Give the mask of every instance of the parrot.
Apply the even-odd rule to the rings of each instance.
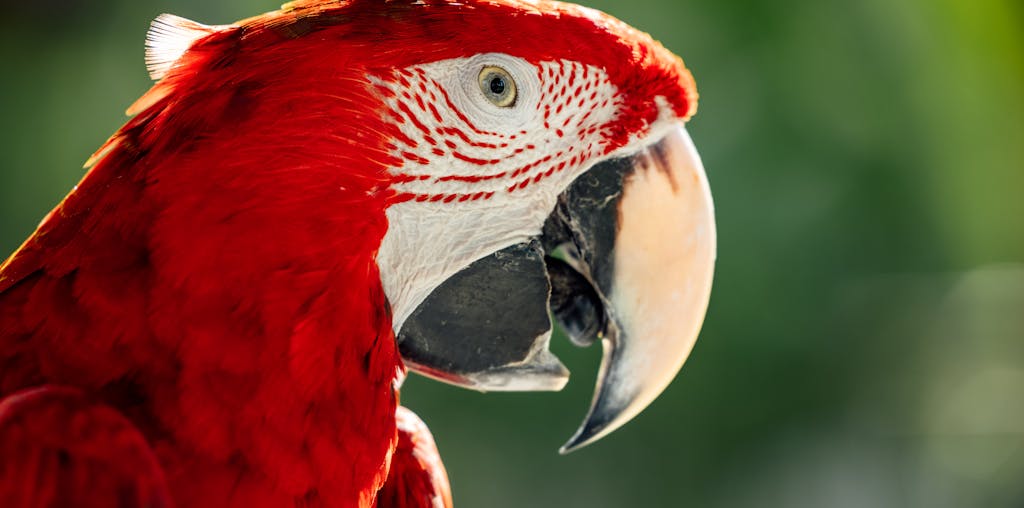
[[[452,507],[451,490],[438,447],[423,420],[400,404],[401,385],[409,372],[477,391],[556,391],[568,383],[569,371],[549,349],[556,325],[579,347],[601,342],[603,354],[590,410],[562,453],[593,443],[635,417],[672,382],[695,344],[709,303],[716,248],[714,212],[707,176],[685,125],[697,109],[696,83],[683,61],[649,35],[597,10],[549,0],[297,0],[277,10],[227,25],[207,25],[167,14],[155,18],[145,39],[146,67],[155,84],[126,110],[130,118],[85,164],[86,174],[0,268],[0,504],[8,508],[81,507]]]

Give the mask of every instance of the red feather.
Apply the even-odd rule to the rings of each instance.
[[[171,502],[160,466],[142,435],[134,426],[114,409],[88,399],[77,389],[48,386],[13,394],[0,403],[0,496],[6,508],[44,508],[74,506],[82,508],[170,508]]]
[[[154,88],[134,105],[135,116],[98,152],[87,175],[0,270],[0,398],[40,386],[74,387],[75,393],[27,415],[55,426],[60,415],[116,424],[130,439],[95,459],[135,464],[149,456],[140,434],[159,461],[177,506],[371,506],[384,481],[393,451],[395,477],[423,483],[417,434],[396,431],[394,377],[401,366],[375,256],[387,227],[385,208],[398,199],[390,169],[402,166],[389,143],[400,132],[366,78],[417,63],[493,51],[511,52],[531,61],[571,59],[605,68],[623,95],[623,114],[608,128],[610,145],[621,144],[658,112],[647,98],[663,94],[684,118],[695,109],[696,92],[683,65],[647,36],[595,12],[555,3],[354,0],[350,2],[297,2],[280,11],[247,20],[199,40]],[[52,457],[52,446],[65,446],[75,464],[87,464],[75,446],[104,443],[100,439],[46,444],[8,456]],[[156,477],[148,472],[133,480],[157,489]],[[58,492],[53,479],[38,484],[44,496]],[[9,443],[19,434],[2,431],[0,442]]]
[[[432,437],[426,425],[411,411],[400,406],[397,413],[398,442],[392,458],[387,482],[378,494],[376,508],[452,508],[452,499],[447,475]]]

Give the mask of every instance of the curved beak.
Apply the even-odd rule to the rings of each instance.
[[[650,147],[632,157],[605,162],[583,175],[564,197],[559,209],[572,236],[568,263],[591,281],[605,310],[606,321],[600,334],[604,353],[592,406],[583,424],[561,450],[564,454],[593,442],[629,421],[646,407],[667,387],[686,360],[699,334],[709,300],[716,249],[716,234],[712,201],[703,165],[686,131],[680,126]],[[621,193],[607,193],[617,179]],[[576,337],[576,341],[585,343],[585,337]]]
[[[565,384],[569,371],[547,350],[551,335],[550,311],[576,345],[585,346],[601,338],[604,353],[592,405],[582,425],[560,451],[565,454],[595,441],[631,420],[664,390],[684,363],[697,338],[709,300],[716,249],[716,236],[712,200],[702,163],[688,135],[680,123],[637,154],[598,163],[572,183],[560,197],[539,238],[510,247],[475,262],[437,288],[406,321],[398,337],[401,354],[412,369],[450,383],[481,390],[558,390]]]

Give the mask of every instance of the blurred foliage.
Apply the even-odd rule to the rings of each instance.
[[[720,246],[715,292],[702,337],[678,380],[637,420],[596,445],[562,458],[554,451],[584,415],[599,354],[558,342],[554,347],[575,375],[562,394],[477,394],[411,376],[402,399],[428,422],[446,459],[459,507],[777,506],[782,507],[1014,507],[1024,505],[1024,208],[1024,9],[1019,0],[886,0],[834,1],[593,0],[588,3],[648,31],[684,58],[698,79],[701,111],[689,127],[709,171],[718,214]],[[149,20],[164,10],[212,24],[228,22],[277,7],[271,0],[39,1],[6,3],[0,23],[0,134],[4,162],[0,178],[0,251],[11,252],[82,174],[81,163],[124,121],[123,110],[148,87],[141,44]]]

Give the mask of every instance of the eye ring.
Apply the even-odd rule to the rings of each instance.
[[[494,66],[485,66],[480,72],[478,78],[479,87],[481,92],[487,100],[496,106],[503,108],[509,108],[515,105],[517,98],[518,92],[516,83],[509,72],[500,67]]]

